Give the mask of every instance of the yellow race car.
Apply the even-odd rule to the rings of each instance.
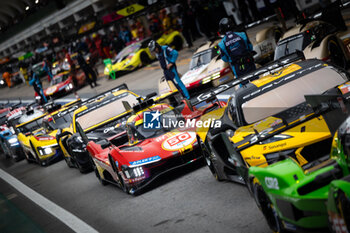
[[[276,47],[275,54],[275,60],[298,50],[303,52],[307,59],[315,58],[329,62],[330,62],[343,68],[347,67],[350,60],[350,30],[341,31],[335,26],[329,23],[319,20],[305,20],[305,21],[288,30],[281,38]]]
[[[82,141],[77,129],[77,124],[78,122],[90,140],[97,141],[104,139],[110,135],[115,135],[120,130],[124,131],[123,127],[130,112],[126,112],[123,106],[123,101],[126,101],[133,105],[139,102],[142,98],[127,89],[127,85],[122,85],[110,90],[90,99],[88,103],[76,110],[73,115],[72,124],[67,128],[58,130],[57,137],[57,141],[64,155],[64,157],[68,167],[75,167],[79,169],[82,174],[92,170],[92,165],[89,153],[86,149],[86,144]]]
[[[57,129],[67,127],[71,121],[71,117],[68,113],[76,109],[80,102],[82,101],[79,99],[63,106],[57,105],[48,109],[48,111],[31,120],[16,126],[16,129],[18,133],[18,140],[22,147],[24,151],[27,162],[36,162],[43,166],[47,165],[61,158],[62,158],[62,153],[57,144],[56,137]]]
[[[229,180],[241,183],[247,182],[248,167],[253,166],[266,166],[275,162],[286,156],[292,157],[302,165],[306,164],[324,153],[324,144],[328,149],[332,136],[322,116],[317,116],[305,102],[305,95],[319,95],[327,91],[339,92],[342,84],[349,80],[349,76],[342,71],[319,60],[307,60],[287,65],[282,63],[278,66],[272,65],[273,70],[266,73],[260,73],[257,80],[253,75],[244,77],[240,80],[234,81],[236,85],[241,84],[248,80],[252,81],[234,92],[229,100],[226,110],[219,112],[214,111],[210,114],[219,114],[222,127],[218,129],[212,128],[205,132],[201,130],[198,134],[205,143],[207,152],[204,156],[208,166],[216,179],[221,180]],[[333,88],[339,86],[339,89]]]
[[[112,61],[109,59],[104,60],[106,66],[104,70],[104,74],[109,76],[114,79],[116,75],[120,75],[124,73],[132,71],[142,66],[150,64],[154,59],[155,61],[155,56],[149,51],[148,44],[151,40],[151,38],[147,39],[133,43],[122,50],[118,54],[114,60]],[[181,49],[183,44],[183,38],[180,32],[174,31],[168,34],[164,34],[156,41],[161,45],[169,45],[177,49]]]

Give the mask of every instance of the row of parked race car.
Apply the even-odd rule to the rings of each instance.
[[[266,219],[271,229],[275,232],[309,230],[322,231],[329,225],[334,232],[349,232],[350,220],[350,139],[349,114],[350,76],[346,71],[332,63],[346,67],[348,50],[346,33],[329,30],[330,24],[319,21],[311,21],[287,31],[279,43],[284,49],[277,50],[284,56],[239,79],[226,80],[190,101],[182,100],[177,91],[166,92],[157,97],[154,92],[144,98],[132,92],[122,85],[87,100],[78,100],[62,106],[49,105],[43,109],[37,108],[27,109],[25,114],[8,121],[13,130],[4,131],[18,134],[18,141],[12,139],[10,145],[20,145],[27,161],[47,165],[63,156],[69,167],[76,167],[83,173],[93,170],[102,184],[113,183],[129,194],[136,194],[158,177],[166,172],[203,159],[217,180],[229,180],[246,185]],[[201,127],[177,128],[161,127],[147,131],[144,126],[148,112],[158,113],[161,119],[169,119],[174,122],[190,120],[212,123]],[[307,49],[316,54],[327,54],[320,60],[312,59],[306,60],[302,52],[290,53],[295,46],[300,46],[308,57]],[[227,103],[218,100],[218,94],[229,91],[230,97]],[[4,146],[6,153],[16,158],[18,151],[11,151]],[[331,46],[336,44],[341,54],[335,56]],[[207,49],[213,50],[212,43]]]

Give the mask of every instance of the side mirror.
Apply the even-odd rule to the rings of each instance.
[[[149,99],[155,96],[157,96],[157,93],[155,92],[153,92],[151,93],[147,95],[146,94],[146,99]]]
[[[76,128],[82,139],[84,143],[85,144],[87,145],[89,141],[89,140],[84,131],[78,122],[76,122]]]
[[[109,148],[107,147],[111,146],[111,142],[106,139],[101,141],[97,144],[100,144],[101,148],[104,149]]]

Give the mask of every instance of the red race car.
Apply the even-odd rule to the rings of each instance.
[[[167,104],[155,104],[153,99],[147,99],[132,107],[132,114],[122,126],[118,125],[111,128],[124,127],[125,131],[119,131],[120,133],[107,139],[95,142],[90,140],[87,144],[87,148],[92,158],[96,175],[103,185],[109,182],[117,185],[125,192],[131,194],[135,194],[153,181],[153,180],[167,172],[181,167],[191,163],[202,157],[201,148],[197,140],[197,136],[195,132],[195,126],[198,118],[205,112],[221,106],[221,103],[216,103],[198,109],[189,106],[188,102],[183,101],[183,105],[179,108],[174,108]],[[87,142],[88,140],[86,136],[80,132],[83,140]],[[180,127],[183,124],[188,127]]]
[[[73,91],[74,83],[72,77],[67,70],[56,75],[55,75],[51,81],[50,85],[48,88],[44,89],[44,93],[46,97],[51,98],[56,98],[61,97],[68,94]],[[77,88],[81,87],[81,86],[85,85],[86,81],[86,78],[84,73],[80,71],[76,74],[77,80]],[[41,98],[36,94],[38,93],[34,93],[36,98]]]

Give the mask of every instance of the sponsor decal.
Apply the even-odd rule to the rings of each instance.
[[[163,142],[162,147],[164,150],[171,151],[176,151],[187,146],[192,144],[196,139],[196,133],[192,132],[185,132],[183,133],[177,134],[169,138]]]
[[[277,178],[267,177],[265,177],[265,183],[268,188],[271,189],[279,190],[280,189],[279,186]]]
[[[53,87],[49,87],[46,91],[46,94],[49,95],[54,93],[57,89],[57,87],[55,86],[51,86]]]
[[[340,86],[339,87],[339,88],[343,95],[344,94],[349,93],[350,91],[350,83],[346,83]]]
[[[22,115],[22,111],[26,110],[25,109],[25,107],[22,107],[15,109],[7,114],[6,117],[7,118],[11,118],[9,117],[13,118],[19,115]]]
[[[275,120],[273,123],[271,123],[270,127],[273,127],[280,124],[281,122],[282,124],[282,120],[280,119]]]
[[[274,145],[268,146],[264,146],[263,150],[264,148],[264,150],[269,149],[267,150],[277,149],[283,147],[285,147],[287,145],[286,141],[285,143]]]
[[[56,137],[48,136],[34,136],[35,139],[39,141],[41,141],[54,140],[55,138]]]
[[[155,156],[147,158],[144,159],[131,162],[129,162],[131,166],[143,165],[154,162],[161,160],[161,157],[157,155],[158,156]]]

